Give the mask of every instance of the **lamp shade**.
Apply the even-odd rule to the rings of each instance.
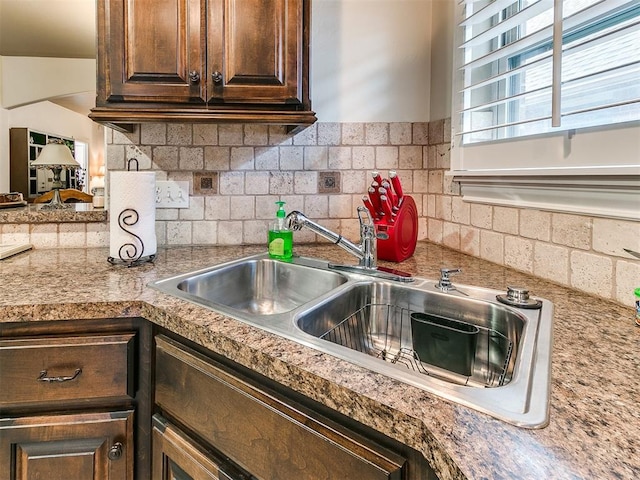
[[[71,167],[76,168],[81,166],[73,157],[70,150],[66,145],[58,143],[50,143],[45,145],[36,160],[31,163],[31,165],[36,167],[41,166],[56,166]]]

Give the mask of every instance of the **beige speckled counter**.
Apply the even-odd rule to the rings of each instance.
[[[128,269],[107,264],[108,249],[72,249],[34,250],[0,262],[0,329],[3,322],[142,316],[279,382],[424,453],[440,479],[640,479],[640,329],[634,326],[632,310],[428,243],[420,243],[414,256],[399,267],[422,277],[436,278],[441,267],[462,267],[463,273],[455,279],[460,283],[504,290],[508,284],[527,286],[534,295],[552,300],[555,306],[550,425],[534,431],[515,427],[415,388],[216,313],[147,288],[147,282],[263,251],[262,247],[178,247],[159,250],[156,263]],[[295,246],[298,254],[351,263],[353,259],[334,246]]]
[[[90,204],[84,203],[77,203],[75,204],[68,204],[68,208],[62,209],[43,209],[43,204],[32,204],[22,207],[0,209],[0,224],[22,224],[47,223],[104,222],[107,218],[107,212],[105,209],[95,208]]]

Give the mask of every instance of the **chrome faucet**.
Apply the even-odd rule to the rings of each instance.
[[[376,240],[375,227],[368,211],[365,207],[358,207],[358,217],[360,225],[360,244],[357,245],[340,235],[330,230],[311,220],[302,213],[298,211],[291,212],[286,218],[286,224],[288,228],[295,231],[306,227],[323,237],[341,247],[359,259],[359,266],[368,269],[376,269]]]
[[[306,227],[339,246],[359,259],[358,266],[339,265],[329,264],[330,268],[361,273],[387,279],[406,282],[413,281],[413,277],[409,274],[395,270],[377,266],[377,238],[375,226],[368,210],[364,207],[358,207],[358,218],[360,226],[360,243],[357,245],[340,235],[311,220],[299,211],[292,211],[286,218],[287,228],[296,231]]]

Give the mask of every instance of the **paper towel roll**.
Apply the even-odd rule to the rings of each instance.
[[[109,215],[110,219],[110,257],[127,262],[157,254],[157,244],[155,228],[155,202],[156,176],[155,172],[123,171],[115,171],[110,173]]]

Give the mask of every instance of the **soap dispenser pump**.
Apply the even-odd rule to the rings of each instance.
[[[276,213],[276,217],[275,221],[270,228],[268,234],[268,251],[270,258],[284,260],[290,260],[293,255],[292,251],[293,247],[293,232],[287,228],[285,221],[286,213],[284,209],[285,201],[277,201],[276,203],[279,207]]]

